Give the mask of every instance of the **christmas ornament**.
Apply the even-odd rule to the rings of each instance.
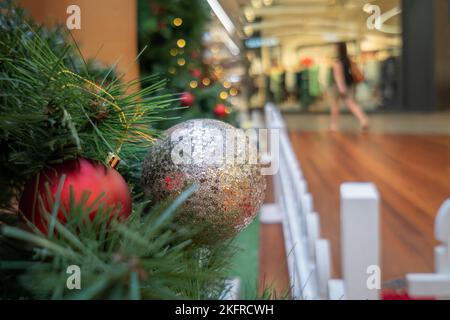
[[[183,205],[177,217],[179,224],[202,228],[195,241],[201,243],[214,243],[232,237],[249,224],[256,215],[263,202],[266,185],[265,178],[260,172],[257,156],[249,157],[248,150],[256,150],[254,142],[241,131],[228,124],[220,121],[208,119],[186,121],[167,130],[162,137],[150,150],[143,163],[142,186],[147,196],[155,203],[180,194],[188,185],[197,184],[198,188]],[[232,135],[239,135],[243,138],[241,143],[236,142],[234,147],[231,143]]]
[[[192,106],[194,104],[195,98],[193,94],[189,92],[183,92],[181,96],[180,101],[183,106]]]
[[[225,105],[221,103],[220,103],[216,105],[214,109],[214,114],[219,117],[222,118],[226,116],[227,114],[227,110]]]
[[[201,70],[197,68],[196,68],[191,71],[191,75],[196,78],[200,78],[202,74]],[[193,57],[191,57],[194,59],[197,59]]]
[[[84,209],[89,210],[89,216],[92,220],[96,215],[100,207],[104,205],[107,208],[114,208],[110,211],[111,217],[116,214],[119,219],[123,219],[129,216],[131,212],[131,198],[127,183],[123,178],[115,169],[106,167],[100,163],[95,161],[83,158],[77,159],[69,160],[50,168],[43,170],[27,183],[22,194],[19,205],[19,209],[24,215],[29,220],[37,226],[43,233],[47,233],[47,221],[44,217],[44,212],[52,213],[53,206],[48,199],[48,193],[46,189],[46,183],[48,185],[52,199],[51,203],[54,203],[57,195],[58,189],[62,176],[65,175],[64,183],[61,190],[60,198],[60,207],[57,214],[57,219],[62,223],[66,223],[70,217],[66,217],[64,212],[61,208],[64,208],[66,213],[70,210],[71,189],[76,204],[80,203],[81,198],[87,195],[87,199],[84,205]],[[108,162],[112,164],[118,164],[118,158],[113,155],[108,155]],[[43,209],[40,204],[42,200]],[[94,202],[98,199],[97,203]]]

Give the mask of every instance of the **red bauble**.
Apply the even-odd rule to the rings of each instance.
[[[131,196],[127,184],[123,178],[115,169],[107,167],[98,162],[82,158],[77,158],[44,170],[38,174],[26,184],[19,205],[19,209],[24,215],[29,220],[40,229],[43,233],[47,234],[47,221],[44,217],[39,204],[41,198],[46,212],[52,212],[52,207],[47,198],[48,193],[45,186],[48,183],[53,204],[54,203],[62,175],[66,176],[61,192],[60,199],[60,204],[68,213],[70,206],[70,190],[73,190],[75,204],[79,203],[83,195],[89,193],[84,208],[89,210],[89,216],[92,220],[96,215],[100,205],[104,205],[106,209],[113,206],[112,214],[117,214],[118,219],[125,219],[131,214]],[[66,217],[61,207],[56,215],[61,224],[71,217]],[[93,207],[94,202],[103,192],[103,195]]]
[[[183,92],[181,96],[180,101],[183,106],[192,106],[194,104],[195,98],[193,94],[189,92]]]
[[[226,116],[227,114],[227,110],[225,105],[221,103],[220,103],[216,105],[214,111],[215,115],[222,118]]]
[[[191,75],[196,78],[200,78],[202,74],[202,71],[200,69],[196,68],[191,71]],[[193,57],[193,59],[197,59],[195,58]]]

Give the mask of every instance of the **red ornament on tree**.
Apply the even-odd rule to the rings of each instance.
[[[189,92],[183,92],[181,96],[180,101],[183,106],[192,106],[194,104],[195,98],[193,94]]]
[[[191,71],[191,75],[196,78],[200,78],[202,74],[201,70],[197,68],[196,68]],[[195,59],[197,58],[192,58]]]
[[[215,115],[221,118],[225,117],[227,114],[227,110],[225,105],[221,103],[220,103],[216,105],[214,111]]]
[[[87,197],[84,207],[85,210],[89,210],[89,216],[91,220],[97,215],[100,205],[104,205],[106,209],[112,207],[111,215],[116,215],[120,219],[125,219],[131,214],[131,198],[127,183],[119,173],[114,169],[95,161],[83,158],[71,160],[42,171],[26,184],[19,203],[19,209],[24,215],[29,220],[39,228],[43,233],[47,234],[47,221],[44,216],[44,212],[51,213],[55,201],[62,176],[65,175],[64,183],[61,189],[60,200],[60,207],[57,214],[57,220],[64,224],[71,217],[66,217],[64,211],[69,214],[70,210],[71,189],[73,196],[74,204],[79,204],[82,197]],[[46,185],[47,183],[53,201],[49,202]],[[45,210],[42,209],[41,202]]]

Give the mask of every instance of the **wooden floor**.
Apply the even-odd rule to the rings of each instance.
[[[289,290],[289,280],[287,263],[283,232],[281,224],[261,224],[260,229],[259,271],[258,282],[259,293],[262,295],[265,290],[269,290],[272,298],[281,297],[285,297]],[[265,203],[274,203],[272,180],[270,176],[267,176],[267,186]]]
[[[322,236],[331,240],[334,276],[340,276],[340,246],[339,187],[342,182],[373,182],[379,190],[381,197],[382,273],[383,280],[393,280],[401,278],[408,272],[431,272],[433,268],[433,248],[436,244],[433,233],[434,218],[439,207],[446,198],[450,196],[450,136],[422,135],[352,134],[320,132],[308,133],[291,132],[290,136],[293,147],[300,162],[314,199],[314,206],[321,218]],[[276,242],[282,239],[272,239]]]

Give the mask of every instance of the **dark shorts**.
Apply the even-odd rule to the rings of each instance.
[[[355,89],[354,86],[348,86],[347,89],[347,94],[345,95],[341,95],[336,85],[332,85],[329,89],[329,90],[331,96],[343,99],[346,99],[354,96]]]

